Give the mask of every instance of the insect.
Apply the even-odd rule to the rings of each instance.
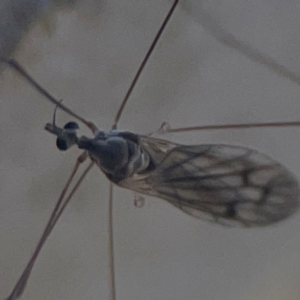
[[[231,164],[228,164],[230,158],[236,162],[240,160],[252,166],[256,171],[258,170],[260,174],[254,174],[258,176],[262,173],[265,174],[265,171],[271,171],[271,177],[274,171],[276,175],[274,180],[277,181],[276,177],[278,174],[283,176],[284,180],[285,181],[279,180],[278,183],[283,183],[283,186],[281,186],[281,193],[283,192],[284,194],[279,194],[284,197],[280,199],[276,199],[273,201],[282,201],[289,204],[287,208],[292,210],[286,212],[287,215],[294,210],[294,201],[289,202],[285,202],[285,199],[294,200],[294,195],[297,193],[293,190],[296,188],[296,184],[295,180],[292,175],[289,174],[288,171],[284,170],[276,163],[267,159],[263,156],[258,155],[254,152],[240,148],[233,148],[225,146],[219,146],[218,148],[214,147],[207,147],[197,148],[197,154],[201,153],[201,156],[211,156],[212,161],[215,154],[215,162],[217,163],[217,157],[220,161],[221,157],[223,162],[223,157],[227,157],[226,158],[225,161],[226,162],[225,167],[229,169],[233,168]],[[213,217],[217,217],[218,213],[228,216],[229,219],[236,219],[236,216],[239,216],[239,211],[235,208],[235,203],[232,204],[219,209],[213,212]],[[169,144],[165,142],[157,140],[152,139],[148,137],[144,137],[144,143],[152,141],[155,145],[166,144],[161,146],[162,148],[167,147],[176,147],[176,144]],[[195,203],[188,203],[189,205],[187,207],[187,201],[183,202],[178,201],[172,203],[177,206],[183,210],[190,209],[194,209]],[[248,174],[245,172],[242,184],[248,186],[248,182],[250,178],[250,174],[252,175],[253,170],[247,169],[241,164],[240,168],[247,170]],[[116,132],[109,136],[103,136],[103,139],[109,138],[124,138],[121,133]],[[194,152],[191,148],[189,152],[187,148],[180,153],[178,152],[175,157],[189,153],[190,155]],[[263,160],[265,164],[262,169],[259,169],[253,161],[257,162],[257,158],[259,161]],[[156,165],[152,166],[153,170],[157,169],[160,166],[166,166],[160,160]],[[270,183],[271,188],[277,188],[278,186],[277,182],[273,182],[273,178],[267,183]],[[240,220],[242,224],[248,225],[247,222],[253,222],[252,216],[251,214],[251,218],[246,221],[242,219]],[[195,162],[196,161],[190,160],[190,166],[187,164],[187,168],[194,166]],[[272,217],[270,218],[264,218],[266,223],[274,221]],[[170,187],[170,184],[174,185],[176,178],[171,178],[174,181],[168,182],[168,187]],[[48,127],[49,130],[55,130],[52,122]],[[171,192],[173,193],[171,197],[173,200],[174,196],[174,188],[171,187]],[[280,216],[280,218],[286,216],[275,213],[275,217]],[[152,156],[152,159],[159,156],[159,152]],[[230,191],[236,196],[234,197],[240,196],[235,191]],[[220,186],[220,181],[217,181],[219,189],[225,188]],[[143,191],[144,185],[136,190]],[[129,137],[126,138],[136,139],[138,138],[133,136]],[[240,177],[241,173],[233,174],[234,175]],[[185,159],[191,159],[188,155]],[[202,161],[202,163],[208,163],[208,161]],[[232,200],[232,194],[228,196]],[[268,192],[261,189],[261,191],[266,193]],[[165,177],[170,179],[166,173]],[[208,210],[208,208],[204,208],[201,210]],[[224,156],[227,154],[230,156],[228,157]],[[260,161],[258,166],[262,165]],[[127,183],[127,188],[129,184],[133,184],[131,183]],[[208,183],[212,184],[213,180]],[[258,220],[253,223],[257,224]],[[277,195],[276,190],[274,195]],[[190,184],[192,182],[185,182]],[[174,158],[172,155],[169,157]],[[154,149],[151,146],[150,149]],[[241,159],[237,159],[238,156]],[[234,177],[233,180],[237,180]],[[150,187],[151,190],[155,190]],[[194,190],[193,188],[188,190]],[[163,193],[160,190],[159,193]],[[247,203],[246,205],[246,211],[247,209]],[[218,169],[218,171],[223,171],[221,170]],[[292,193],[290,194],[285,194],[286,193]],[[104,133],[99,133],[102,135]],[[218,154],[218,149],[220,151]],[[241,171],[238,169],[239,173]],[[226,170],[227,174],[229,172]],[[161,174],[159,176],[161,179]],[[212,206],[215,208],[217,206]],[[83,147],[83,144],[80,145]],[[81,139],[81,143],[83,142]],[[213,188],[217,188],[216,186]],[[255,197],[257,196],[255,193]],[[175,192],[178,193],[178,191]],[[266,215],[263,216],[266,217]]]

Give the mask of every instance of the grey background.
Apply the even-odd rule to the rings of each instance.
[[[116,188],[114,195],[114,210],[117,299],[173,300],[186,299],[250,299],[300,299],[300,256],[299,213],[283,223],[261,229],[230,229],[191,218],[161,200],[147,197],[145,208],[139,209],[133,206],[133,193]],[[201,8],[198,0],[182,2],[133,94],[120,122],[120,128],[142,133],[156,130],[163,121],[169,121],[173,127],[212,124],[299,120],[299,86],[216,41],[201,25]],[[22,40],[13,56],[27,68],[33,76],[58,98],[63,98],[66,105],[108,130],[118,107],[171,2],[166,0],[144,1],[86,1],[54,9],[32,25]],[[54,138],[43,130],[44,124],[52,119],[53,108],[22,79],[10,70],[5,70],[0,80],[0,173],[1,179],[0,200],[0,300],[8,295],[31,253],[78,153],[76,148],[67,153],[60,153],[55,149]],[[107,252],[107,206],[108,182],[98,169],[94,168],[63,216],[47,243],[33,272],[23,299],[108,299]],[[300,1],[258,1],[230,0],[224,1],[203,1],[203,6],[221,26],[249,45],[268,55],[294,72],[300,72],[299,48]],[[168,136],[171,140],[184,143],[225,143],[242,145],[257,149],[274,157],[298,176],[300,172],[299,147],[299,128],[284,128],[191,133]],[[62,124],[70,118],[60,111],[57,120]]]

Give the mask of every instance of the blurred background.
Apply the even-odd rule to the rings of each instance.
[[[252,48],[277,62],[296,74],[300,73],[299,47],[300,9],[298,1],[196,0],[182,0],[130,99],[118,127],[138,133],[154,132],[164,120],[174,127],[232,123],[286,121],[299,120],[299,85],[270,68],[244,55],[241,51],[225,45],[215,38],[225,31]],[[146,197],[146,205],[140,210],[133,205],[133,192],[115,188],[114,199],[114,213],[117,299],[171,300],[214,299],[226,300],[255,299],[262,300],[299,299],[300,265],[300,218],[298,213],[285,221],[269,227],[258,229],[228,228],[194,219],[160,199]],[[109,130],[119,105],[172,2],[168,0],[138,1],[129,0],[47,1],[0,1],[0,55],[15,58],[49,91],[68,106],[103,129]],[[55,138],[43,130],[44,125],[52,119],[54,107],[45,100],[12,70],[1,66],[0,85],[0,254],[0,299],[5,299],[18,279],[34,248],[66,179],[79,153],[76,148],[61,154],[55,147]],[[98,169],[94,168],[69,206],[42,251],[22,299],[108,299],[107,210],[108,182]],[[164,137],[173,141],[189,144],[222,143],[240,145],[256,149],[271,156],[287,167],[299,178],[300,171],[299,148],[299,128],[281,128],[277,129],[256,129],[174,134]],[[71,118],[58,110],[57,122],[62,125]],[[82,125],[82,134],[89,134]]]

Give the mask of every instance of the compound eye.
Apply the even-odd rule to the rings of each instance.
[[[79,125],[75,122],[68,122],[68,123],[64,125],[64,129],[75,129],[75,130],[79,129]]]
[[[64,151],[65,151],[77,143],[78,139],[76,133],[76,132],[79,128],[78,124],[75,122],[68,122],[61,131],[57,135],[56,145],[59,150]]]
[[[65,139],[57,138],[56,143],[57,148],[62,151],[66,151],[69,147],[68,143]]]

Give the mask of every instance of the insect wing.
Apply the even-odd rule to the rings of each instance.
[[[150,154],[158,164],[153,171],[140,175],[136,175],[121,182],[121,186],[146,194],[164,199],[192,216],[232,226],[264,226],[281,220],[291,215],[298,208],[298,183],[293,174],[277,162],[265,155],[247,148],[227,145],[207,145],[185,146],[147,137],[141,137],[141,144]],[[159,158],[155,157],[156,153]]]

